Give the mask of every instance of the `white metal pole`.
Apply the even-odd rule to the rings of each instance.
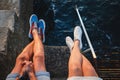
[[[90,40],[86,30],[85,27],[85,26],[82,20],[81,16],[77,7],[76,6],[76,11],[78,15],[80,22],[84,32],[88,43],[92,53],[93,57],[93,58],[97,58],[94,50]]]

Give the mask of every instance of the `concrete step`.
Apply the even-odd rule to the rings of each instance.
[[[14,31],[15,23],[16,17],[17,19],[16,13],[12,10],[0,10],[0,27],[5,27],[9,28],[13,33]]]
[[[0,54],[5,55],[7,55],[7,49],[6,51],[7,47],[8,38],[9,36],[8,37],[9,34],[9,29],[6,27],[0,27]]]
[[[104,78],[120,78],[119,74],[120,76],[120,68],[113,69],[111,68],[112,69],[108,68],[109,69],[105,68],[103,69],[99,69],[99,75]]]
[[[11,39],[11,36],[13,36],[13,34],[15,31],[14,32],[15,28],[15,22],[17,18],[17,17],[14,11],[10,10],[0,10],[0,61],[1,65],[0,66],[1,70],[0,75],[3,77],[0,77],[1,80],[6,80],[4,79],[6,76],[10,71],[12,62],[14,59],[11,59],[14,57],[9,56],[12,54],[12,56],[16,54],[13,54],[14,53],[10,51],[9,48],[13,49],[14,52],[14,49],[10,47],[13,45],[15,45],[10,42],[14,39]]]
[[[18,0],[1,0],[0,3],[0,10],[14,10],[17,14],[18,16],[20,12],[20,1]]]
[[[15,63],[16,56],[21,52],[21,50],[25,44],[25,41],[28,39],[24,39],[26,38],[22,35],[24,34],[23,27],[20,26],[22,26],[16,14],[13,10],[0,10],[0,64],[1,62],[0,69],[1,69],[0,74],[3,77],[0,77],[0,80],[5,80],[6,77],[9,72],[10,74],[10,72],[13,67]]]

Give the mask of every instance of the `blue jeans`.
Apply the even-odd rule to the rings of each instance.
[[[39,71],[35,73],[35,75],[37,79],[38,80],[50,80],[50,73],[49,72],[45,72]],[[15,74],[9,74],[6,79],[7,80],[14,80],[18,77],[19,77],[21,76],[17,73],[13,73]]]
[[[92,76],[87,77],[75,76],[73,77],[71,77],[66,80],[103,80],[101,78]]]

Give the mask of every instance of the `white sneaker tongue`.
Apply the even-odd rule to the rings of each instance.
[[[76,39],[80,41],[80,49],[82,49],[82,31],[80,27],[81,26],[76,26],[74,32],[74,40],[76,40]]]

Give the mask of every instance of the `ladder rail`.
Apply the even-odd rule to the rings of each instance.
[[[79,11],[76,5],[75,9],[77,13],[79,19],[84,32],[88,43],[92,53],[93,58],[96,59],[97,58],[93,47],[91,43],[90,39],[87,32],[85,28],[85,26],[83,22]]]

